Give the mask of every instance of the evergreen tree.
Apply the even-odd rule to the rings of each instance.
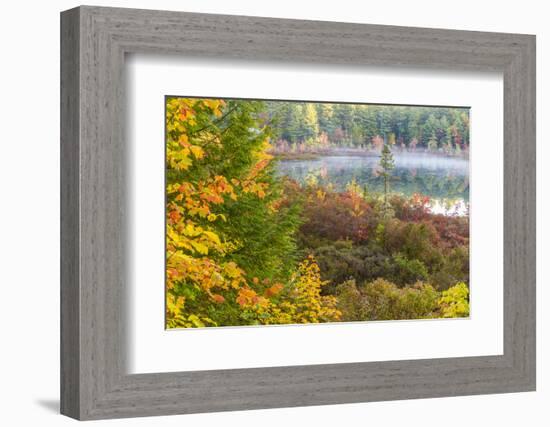
[[[318,123],[320,132],[325,132],[326,134],[330,134],[334,131],[333,114],[333,104],[325,103],[318,103],[315,104],[317,111]]]
[[[385,216],[388,216],[390,213],[391,206],[388,201],[388,196],[390,180],[392,175],[392,171],[395,167],[394,159],[389,144],[385,143],[383,147],[380,158],[379,163],[381,170],[380,174],[383,178],[384,182],[384,208]]]
[[[309,141],[313,143],[319,134],[319,122],[318,118],[317,111],[313,103],[306,103],[304,109],[304,116],[302,126],[302,133],[304,141]]]
[[[386,143],[409,146],[414,141],[414,146],[425,147],[434,151],[441,147],[459,144],[462,149],[467,149],[469,142],[469,111],[463,108],[448,108],[371,105],[269,101],[267,105],[273,138],[286,140],[290,145],[306,142],[311,146],[316,146],[322,133],[328,135],[328,144],[334,146],[365,146],[371,143],[376,136],[380,136]]]
[[[429,140],[428,139],[427,147],[429,151],[437,151],[438,147],[438,144],[437,139],[434,132],[432,134]]]

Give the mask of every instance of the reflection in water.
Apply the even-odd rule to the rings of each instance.
[[[391,184],[391,191],[409,196],[414,193],[418,193],[426,195],[433,199],[432,210],[438,213],[450,212],[462,215],[467,214],[467,209],[469,202],[469,163],[467,159],[445,157],[427,154],[394,153],[395,167]],[[306,160],[279,160],[277,166],[278,172],[282,175],[286,175],[302,183],[313,176],[321,184],[333,183],[335,190],[343,190],[349,182],[353,180],[368,191],[377,192],[383,192],[383,180],[378,173],[379,156],[343,156],[332,155]]]

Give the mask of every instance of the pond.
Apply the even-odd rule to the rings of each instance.
[[[408,196],[418,193],[428,196],[432,199],[432,211],[444,213],[452,209],[454,213],[465,214],[469,199],[469,163],[467,159],[448,157],[426,153],[394,153],[395,168],[392,172],[393,176],[390,185],[390,191]],[[353,180],[362,187],[371,192],[382,192],[384,187],[383,178],[377,173],[379,157],[375,155],[330,155],[310,159],[292,160],[279,160],[277,166],[278,174],[286,175],[302,183],[312,179],[323,185],[331,183],[336,190],[343,190],[349,182]]]

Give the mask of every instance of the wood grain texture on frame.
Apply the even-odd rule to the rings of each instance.
[[[263,18],[83,6],[61,14],[61,412],[79,420],[221,411],[524,391],[535,390],[535,36],[526,35]],[[166,373],[128,375],[125,368],[126,349],[125,298],[129,272],[127,263],[128,227],[125,223],[127,176],[126,158],[124,58],[127,53],[173,54],[182,56],[287,61],[304,64],[380,65],[461,70],[502,71],[504,78],[504,355],[492,356]]]

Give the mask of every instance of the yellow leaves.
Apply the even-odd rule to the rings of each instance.
[[[438,303],[441,308],[442,317],[448,318],[461,317],[469,317],[469,290],[467,285],[463,282],[458,282],[457,284],[442,292],[442,295],[438,301]]]
[[[205,157],[205,152],[203,148],[199,145],[190,143],[188,134],[182,133],[177,140],[179,147],[174,146],[170,143],[167,152],[167,156],[169,160],[178,157],[187,157],[191,154],[198,160],[199,160]]]
[[[196,103],[201,101],[199,99],[189,98],[182,98],[179,97],[175,98],[169,98],[167,101],[166,110],[167,122],[176,118],[183,121],[189,120],[195,117],[195,113],[194,108]]]
[[[310,256],[300,263],[296,272],[291,280],[286,286],[277,282],[263,291],[263,295],[258,295],[257,291],[249,286],[240,287],[236,300],[237,304],[244,310],[255,313],[263,324],[315,323],[325,321],[335,321],[340,319],[341,313],[336,307],[337,299],[332,296],[321,296],[321,288],[328,282],[323,282],[320,277],[320,270],[314,258]],[[253,280],[254,285],[259,286],[260,280]],[[269,284],[269,280],[265,279],[261,282],[265,285]]]
[[[213,114],[217,117],[221,117],[222,115],[221,107],[225,106],[225,101],[217,99],[206,99],[202,101],[204,102],[204,104],[208,106],[212,111]]]
[[[189,316],[188,319],[195,327],[204,327],[205,325],[200,319],[199,317],[193,314]]]
[[[169,293],[167,293],[166,306],[167,314],[171,316],[178,316],[181,312],[184,306],[185,300],[186,299],[182,296],[175,297],[175,296]]]
[[[327,193],[320,189],[318,189],[316,193],[317,198],[322,201],[324,201]]]
[[[179,170],[187,170],[192,164],[192,160],[188,157],[179,157],[181,158],[172,160],[171,165],[174,169]]]
[[[266,191],[268,187],[268,183],[257,182],[253,180],[246,180],[241,182],[241,187],[244,193],[249,193],[257,195],[261,199],[266,196]]]
[[[168,98],[166,108],[166,161],[168,184],[166,190],[166,252],[167,326],[172,327],[201,327],[216,325],[216,320],[234,317],[250,323],[292,323],[313,322],[334,319],[339,315],[332,309],[332,301],[322,296],[320,290],[323,285],[317,265],[313,259],[306,259],[289,282],[277,283],[278,278],[250,277],[252,272],[243,270],[232,255],[246,244],[246,239],[229,238],[228,227],[233,224],[221,212],[233,212],[232,208],[243,198],[247,201],[253,196],[266,200],[265,204],[273,214],[286,202],[274,199],[276,194],[270,187],[271,157],[267,152],[270,143],[267,139],[250,153],[253,165],[246,170],[232,165],[232,156],[227,154],[225,126],[233,119],[231,114],[224,118],[225,101],[216,99]],[[259,132],[267,133],[260,127]]]
[[[318,178],[315,174],[309,173],[305,178],[305,182],[308,187],[315,187],[317,186],[319,182]]]
[[[199,236],[202,232],[202,228],[198,227],[195,226],[192,222],[188,222],[185,226],[181,231],[184,235],[190,237],[194,237]]]
[[[206,255],[208,254],[208,247],[204,244],[203,243],[192,240],[190,240],[190,242],[194,249],[201,254]]]
[[[183,147],[189,147],[189,139],[187,135],[185,134],[181,134],[178,140],[178,143]]]
[[[205,279],[206,279],[203,283],[203,288],[209,290],[210,288],[214,288],[218,287],[223,288],[227,288],[225,279],[219,271],[213,271],[209,277],[208,278],[208,274],[205,274]]]
[[[167,247],[176,250],[188,251],[192,254],[196,252],[201,255],[208,255],[211,249],[220,254],[224,254],[231,247],[223,242],[215,232],[204,228],[198,225],[188,218],[186,221],[173,221],[180,216],[174,215],[172,210],[168,215],[166,235],[167,241]]]
[[[273,147],[270,143],[270,139],[266,138],[263,142],[262,146],[261,147],[259,155],[260,159],[273,159],[273,155],[270,154],[270,150],[271,151]],[[265,130],[265,126],[264,128],[261,130]]]
[[[221,246],[222,244],[219,237],[216,233],[209,231],[203,231],[203,235],[207,237],[210,241],[216,244]]]
[[[313,256],[310,255],[298,266],[298,270],[294,278],[294,303],[296,307],[295,321],[301,323],[316,323],[323,321],[338,320],[342,314],[336,308],[336,298],[329,296],[321,296],[321,288],[329,282],[321,281],[320,270]]]
[[[201,159],[203,158],[205,154],[203,149],[199,146],[195,145],[191,145],[189,148],[192,153],[197,159]]]
[[[188,250],[193,251],[193,247],[190,244],[189,239],[185,236],[179,233],[169,224],[167,224],[166,235],[166,240],[167,246],[172,247],[175,249],[184,250]]]
[[[210,213],[209,215],[208,213],[207,219],[209,222],[213,222],[217,220],[219,218],[223,220],[225,223],[226,219],[226,218],[224,214],[218,214]]]
[[[242,270],[238,267],[236,263],[232,262],[229,262],[225,264],[224,269],[225,274],[230,278],[234,279],[240,277],[242,274]]]

